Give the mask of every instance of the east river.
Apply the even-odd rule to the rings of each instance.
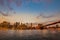
[[[60,30],[56,30],[58,29],[54,30],[45,29],[43,30],[0,30],[0,40],[60,40]]]

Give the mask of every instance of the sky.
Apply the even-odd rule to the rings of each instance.
[[[1,22],[5,21],[12,22],[19,22],[28,23],[26,22],[31,23],[31,22],[34,23],[39,23],[51,21],[58,20],[60,19],[60,0],[0,0],[0,20]]]

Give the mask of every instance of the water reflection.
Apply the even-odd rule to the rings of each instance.
[[[60,40],[59,36],[60,38],[60,31],[58,30],[48,30],[50,29],[46,30],[47,29],[43,30],[9,30],[3,31],[5,30],[0,30],[0,39],[3,40],[7,39],[10,40],[16,40],[14,39],[19,40],[21,39],[22,40],[38,40],[36,39],[41,40],[58,40],[56,39]]]

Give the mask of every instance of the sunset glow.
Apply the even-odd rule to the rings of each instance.
[[[56,0],[25,0],[27,1],[21,0],[14,0],[16,1],[12,0],[5,0],[7,1],[3,0],[2,1],[0,0],[0,21],[2,22],[3,21],[7,21],[12,23],[16,22],[29,23],[41,23],[55,20],[59,20],[60,14],[60,1]]]

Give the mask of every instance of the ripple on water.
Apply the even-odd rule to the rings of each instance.
[[[60,31],[56,30],[51,30],[53,31],[49,30],[9,30],[3,31],[5,30],[0,30],[0,39],[5,39],[3,38],[8,39],[28,39],[26,40],[31,39],[60,39],[59,36],[60,38]]]

